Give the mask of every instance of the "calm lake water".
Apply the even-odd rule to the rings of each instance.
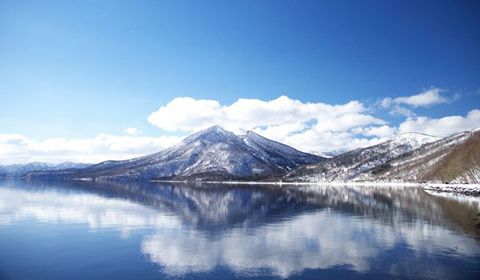
[[[399,187],[265,186],[154,184],[106,184],[82,182],[44,182],[0,181],[0,279],[184,279],[229,279],[233,278],[270,279],[380,279],[391,278],[414,279],[480,279],[480,225],[480,199],[461,196],[430,194],[414,187]]]

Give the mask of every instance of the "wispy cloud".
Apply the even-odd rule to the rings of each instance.
[[[447,90],[435,87],[433,87],[417,94],[409,96],[402,96],[393,98],[389,97],[382,99],[379,103],[381,107],[389,110],[390,115],[398,115],[408,117],[412,117],[416,115],[412,109],[422,107],[428,107],[440,104],[450,103],[460,98],[460,94],[454,94],[450,96],[445,95]]]
[[[449,98],[443,96],[440,94],[446,91],[439,88],[431,88],[427,90],[415,95],[409,96],[405,96],[393,98],[384,98],[381,103],[383,107],[388,108],[394,105],[402,105],[400,104],[408,105],[414,107],[426,107],[438,104],[445,103],[449,102]]]

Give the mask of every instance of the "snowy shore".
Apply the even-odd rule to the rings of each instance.
[[[452,193],[458,193],[468,195],[476,196],[480,196],[480,184],[428,184],[423,186],[423,189],[429,191],[445,192]]]

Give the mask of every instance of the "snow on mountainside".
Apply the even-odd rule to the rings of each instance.
[[[89,166],[90,164],[81,163],[65,162],[57,164],[48,163],[40,162],[32,162],[30,163],[22,164],[0,165],[0,177],[19,177],[29,172],[36,171],[45,171],[66,169],[75,168],[83,168]]]
[[[345,181],[366,180],[365,174],[373,173],[374,174],[382,169],[386,163],[393,159],[406,154],[430,142],[438,141],[441,138],[418,133],[409,133],[400,135],[380,144],[347,152],[340,155],[321,162],[317,164],[302,166],[287,174],[285,178],[288,181],[323,181],[327,182],[336,181]]]
[[[395,137],[389,141],[387,141],[389,144],[391,149],[404,148],[407,152],[418,148],[425,144],[433,142],[441,139],[441,137],[433,136],[425,134],[410,132],[412,133],[407,133],[399,135],[400,136]]]
[[[401,157],[390,162],[388,167],[376,176],[378,180],[398,180],[420,182],[418,181],[448,182],[457,183],[461,182],[476,183],[480,183],[480,131],[458,133],[437,141],[427,144],[409,154],[407,157]]]
[[[270,140],[252,131],[248,131],[246,135],[242,136],[244,143],[253,149],[257,155],[258,155],[264,160],[274,165],[283,169],[290,169],[301,164],[307,164],[319,162],[323,158],[315,155],[302,152],[284,144]]]
[[[300,152],[292,148],[251,133],[244,137],[240,137],[218,126],[214,126],[191,135],[176,145],[158,153],[134,159],[122,161],[108,161],[79,170],[73,171],[43,172],[35,172],[27,174],[27,177],[44,177],[77,178],[102,179],[109,180],[113,179],[128,180],[171,179],[205,179],[220,180],[233,178],[250,179],[256,179],[271,176],[281,176],[285,171],[303,162],[318,162],[323,158]]]
[[[480,183],[480,131],[477,129],[472,131],[459,133],[443,138],[439,138],[416,133],[410,133],[399,136],[378,145],[352,151],[324,161],[317,164],[302,166],[285,175],[285,181],[329,182],[336,181],[344,182],[349,181],[412,182],[436,182],[459,183]]]

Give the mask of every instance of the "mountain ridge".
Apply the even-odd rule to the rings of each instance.
[[[40,171],[57,170],[66,169],[83,168],[92,165],[87,163],[80,163],[70,162],[66,162],[56,163],[38,162],[31,162],[23,164],[16,164],[0,165],[0,178],[11,177],[18,177],[30,172],[35,171]]]
[[[350,181],[355,179],[360,175],[373,170],[381,166],[391,160],[418,148],[425,143],[432,142],[439,139],[438,137],[414,133],[408,133],[399,135],[379,144],[363,148],[356,149],[328,159],[316,165],[308,165],[300,167],[287,174],[285,178],[288,181],[320,181],[324,182],[341,181]]]
[[[81,170],[50,172],[30,172],[25,176],[30,178],[41,177],[58,177],[66,179],[72,179],[79,178],[95,180],[139,180],[168,179],[185,180],[200,179],[204,180],[211,179],[246,179],[255,180],[274,176],[279,177],[299,164],[319,162],[324,158],[304,153],[251,132],[245,137],[238,136],[218,126],[214,126],[195,133],[187,137],[179,143],[158,153],[123,161],[108,161],[93,165]]]
[[[400,135],[380,144],[351,151],[317,164],[302,166],[288,173],[283,180],[288,181],[315,182],[361,182],[366,181],[389,182],[441,182],[445,183],[452,182],[476,183],[480,182],[480,169],[477,157],[476,147],[480,150],[479,141],[470,140],[480,138],[480,134],[478,130],[457,133],[443,138],[423,134],[411,133]],[[468,162],[464,160],[465,150],[470,150]],[[443,176],[443,170],[450,170],[450,176]],[[451,158],[448,164],[444,162],[444,169],[439,167],[441,163],[446,161]],[[462,176],[461,172],[456,170],[460,170],[469,176]],[[452,162],[456,162],[456,166],[452,166]],[[464,145],[469,145],[469,149],[465,148]]]

